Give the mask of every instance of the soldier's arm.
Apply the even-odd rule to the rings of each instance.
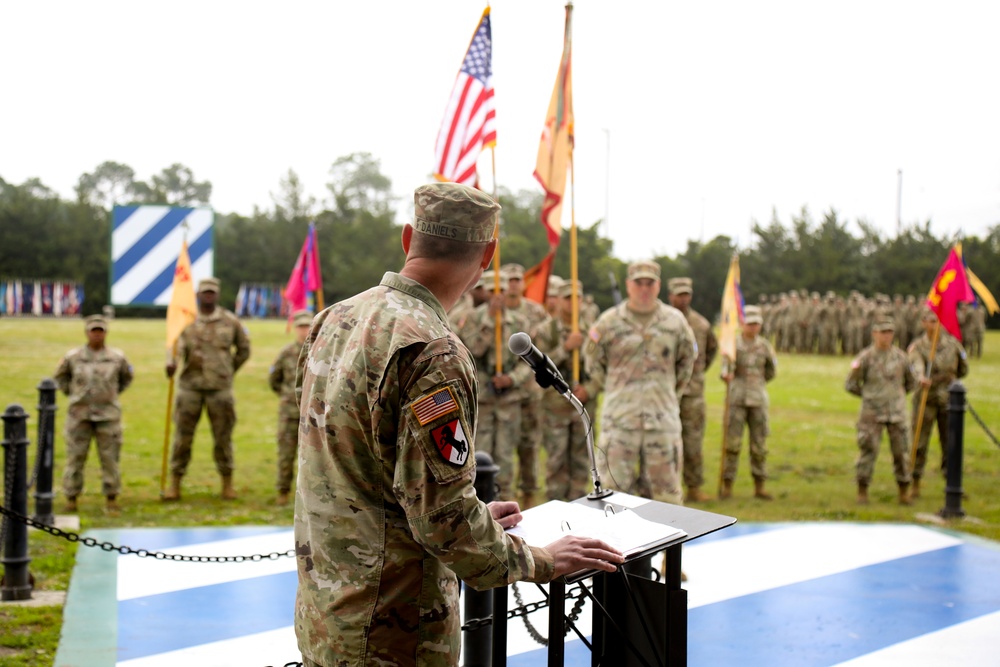
[[[269,371],[268,381],[271,389],[275,394],[280,394],[284,380],[283,373],[285,351],[283,350],[274,361]]]
[[[588,333],[588,337],[583,346],[583,353],[589,378],[583,385],[589,397],[596,397],[599,392],[603,390],[607,372],[607,349],[609,342],[606,338],[607,334],[600,325],[600,320],[593,325]]]
[[[907,354],[910,364],[911,370],[918,384],[924,380],[926,368],[926,362],[918,347],[918,342],[913,342],[908,349]]]
[[[852,361],[850,370],[845,383],[845,390],[857,396],[862,396],[862,389],[864,381],[865,370],[863,357],[859,355]]]
[[[133,368],[124,355],[121,355],[119,362],[118,383],[118,393],[124,392],[129,387],[133,380],[134,376],[134,372]]]
[[[408,380],[399,388],[401,412],[398,416],[398,452],[394,472],[393,493],[405,512],[413,538],[467,583],[478,589],[486,589],[522,580],[546,582],[554,576],[554,558],[542,547],[528,545],[518,538],[508,535],[493,518],[488,507],[477,498],[472,482],[475,475],[474,447],[472,440],[476,425],[474,379],[466,376],[462,363],[443,345],[432,343],[413,360],[393,360],[400,368],[409,367]],[[445,426],[457,441],[463,435],[468,448],[458,462],[442,453]],[[437,402],[431,419],[426,419],[430,399],[443,390],[448,391],[447,402]]]
[[[969,368],[968,365],[966,352],[962,344],[956,341],[956,344],[958,348],[957,352],[958,360],[956,376],[958,378],[965,377],[968,373]]]
[[[251,351],[249,335],[246,330],[238,320],[234,317],[234,328],[235,332],[234,339],[234,343],[236,347],[236,352],[233,358],[233,367],[234,373],[249,359]]]
[[[675,354],[675,374],[676,382],[675,387],[677,395],[680,396],[692,377],[694,365],[697,355],[697,343],[692,329],[685,320],[681,320],[683,327],[678,339]]]
[[[69,396],[72,377],[72,366],[69,353],[61,361],[55,373],[55,381],[60,391]]]
[[[907,360],[904,371],[904,391],[908,394],[915,390],[919,384],[917,377],[914,372],[912,365]]]
[[[764,340],[765,345],[767,349],[767,357],[765,361],[764,376],[766,382],[769,382],[776,377],[777,365],[776,355],[774,349],[768,341]]]
[[[484,356],[494,343],[495,335],[495,320],[486,307],[480,306],[467,317],[464,324],[457,333],[462,341],[477,358]]]
[[[707,331],[705,354],[705,368],[707,369],[713,362],[718,352],[718,341],[711,326],[710,325]]]

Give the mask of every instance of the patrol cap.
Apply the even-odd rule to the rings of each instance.
[[[214,277],[208,277],[199,281],[197,292],[199,293],[204,292],[212,292],[219,293],[220,289],[220,281]]]
[[[656,280],[660,280],[661,269],[658,263],[649,260],[641,260],[629,264],[627,271],[627,280],[636,280],[644,278],[648,278]]]
[[[750,305],[745,307],[744,312],[744,324],[762,324],[763,320],[761,309],[757,306]]]
[[[894,331],[895,329],[894,321],[890,318],[881,318],[874,323],[872,329],[877,332],[890,331]]]
[[[90,330],[100,329],[106,332],[108,329],[107,322],[103,315],[90,315],[85,320],[85,331],[89,332]]]
[[[567,280],[559,287],[559,296],[565,298],[570,298],[573,290],[573,281]],[[583,296],[583,289],[581,281],[577,279],[576,284],[576,292],[579,298]]]
[[[490,270],[483,273],[481,280],[482,281],[482,285],[487,291],[491,291],[494,289],[495,279],[495,271]],[[508,279],[501,271],[500,282],[500,290],[508,290]]]
[[[313,313],[306,309],[295,311],[292,315],[292,319],[293,325],[297,327],[302,326],[310,326],[313,318]]]
[[[550,275],[547,290],[547,296],[552,297],[559,296],[559,289],[566,281],[561,277],[554,275]]]
[[[691,294],[693,291],[693,284],[691,278],[685,277],[676,277],[670,279],[668,282],[668,289],[671,294]]]
[[[510,264],[506,264],[501,267],[501,274],[509,279],[523,279],[524,275],[524,268],[521,264],[511,263]]]
[[[929,308],[924,308],[921,315],[921,321],[937,321],[938,318],[935,312]]]
[[[492,239],[501,206],[482,191],[458,183],[433,183],[417,187],[414,192],[414,211],[415,219],[413,227],[416,232],[466,243],[485,243]]]

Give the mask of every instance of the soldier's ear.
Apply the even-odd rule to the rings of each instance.
[[[491,239],[485,248],[481,263],[481,268],[484,270],[488,268],[493,260],[497,245],[497,239]]]
[[[405,224],[402,232],[401,239],[402,247],[404,251],[404,254],[408,255],[413,233],[413,227],[409,224]]]

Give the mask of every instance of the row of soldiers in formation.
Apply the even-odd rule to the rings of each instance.
[[[235,374],[250,356],[250,335],[235,315],[217,304],[220,284],[216,278],[205,278],[198,283],[198,317],[181,332],[175,352],[168,361],[165,369],[168,377],[179,377],[173,412],[175,431],[170,460],[170,481],[163,493],[163,501],[180,500],[182,481],[189,465],[196,428],[203,412],[207,412],[214,442],[213,455],[222,483],[221,498],[231,500],[238,497],[232,480],[235,466],[232,435],[237,418],[232,388]],[[133,369],[122,350],[105,344],[110,322],[101,315],[87,317],[84,326],[87,343],[66,353],[54,374],[58,388],[69,397],[64,428],[67,452],[62,484],[68,513],[78,511],[78,497],[83,489],[85,464],[91,441],[95,441],[102,472],[102,492],[106,499],[106,510],[113,515],[120,512],[121,479],[119,461],[123,441],[122,414],[119,396],[133,381]],[[295,328],[295,339],[282,349],[269,370],[268,385],[280,397],[278,417],[277,505],[288,504],[294,475],[299,414],[294,388],[300,351],[309,329],[313,313],[303,310],[293,314],[291,323]]]
[[[905,297],[897,293],[892,299],[886,294],[877,294],[869,298],[853,290],[846,299],[829,290],[822,298],[818,292],[801,289],[774,295],[760,295],[760,305],[764,320],[764,335],[773,340],[778,351],[784,352],[855,355],[872,343],[872,326],[887,317],[895,322],[894,343],[904,351],[922,332],[920,319],[924,301],[913,295]],[[980,302],[973,306],[964,303],[959,306],[959,320],[962,330],[962,338],[969,354],[978,358],[981,354],[986,321],[986,310]]]
[[[573,499],[589,492],[591,481],[586,435],[573,406],[555,392],[542,392],[531,372],[505,345],[511,334],[524,331],[553,360],[589,413],[595,414],[597,394],[605,392],[604,432],[626,442],[633,431],[656,431],[660,423],[669,439],[678,431],[673,463],[653,474],[628,445],[616,471],[603,451],[599,464],[609,476],[630,480],[615,487],[680,501],[682,479],[690,502],[705,500],[701,450],[705,426],[704,375],[719,349],[709,321],[689,307],[694,285],[688,277],[669,280],[669,306],[659,301],[659,266],[651,261],[629,265],[629,299],[601,315],[580,284],[551,277],[546,307],[523,297],[524,269],[517,264],[504,265],[499,278],[491,271],[448,314],[453,329],[475,356],[479,378],[479,422],[475,447],[492,455],[499,468],[498,481],[501,497],[512,498],[516,454],[520,499],[530,505],[538,489],[537,452],[543,445],[549,454],[544,483],[549,499]],[[177,500],[190,457],[194,431],[203,410],[212,422],[215,463],[223,483],[223,498],[234,498],[231,433],[236,420],[232,379],[250,353],[249,337],[235,315],[215,304],[220,284],[212,277],[198,284],[199,315],[179,339],[180,383],[173,414],[176,428],[165,500]],[[888,390],[874,377],[849,380],[848,390],[865,398],[858,427],[859,456],[857,470],[860,499],[870,480],[882,427],[889,431],[898,482],[919,489],[931,428],[936,422],[942,442],[946,431],[948,384],[967,372],[966,353],[959,341],[942,331],[933,367],[928,369],[930,334],[901,336],[909,311],[891,311],[884,297],[865,316],[877,318],[867,333],[878,344],[880,331],[893,330],[892,340],[908,349],[907,371],[930,388],[915,460],[911,463],[903,442],[917,427],[917,399],[908,421],[893,379],[891,402],[882,395]],[[118,462],[122,440],[119,394],[132,382],[132,368],[121,351],[104,345],[108,322],[94,315],[84,323],[89,344],[68,353],[55,373],[59,388],[71,397],[66,422],[67,460],[63,483],[68,511],[75,511],[90,441],[95,439],[102,466],[102,486],[110,511],[117,512],[120,481]],[[800,298],[787,294],[771,308],[748,306],[736,358],[721,374],[730,384],[726,455],[723,467],[723,497],[730,496],[745,426],[749,432],[750,463],[757,497],[765,499],[768,417],[767,382],[774,378],[777,362],[773,345],[755,332],[771,330],[779,348],[802,327],[784,328]],[[296,340],[283,348],[271,368],[268,383],[280,397],[277,488],[279,504],[287,504],[294,474],[299,414],[294,388],[298,357],[313,315],[307,311],[295,313]],[[936,316],[925,309],[916,316],[921,331],[936,323]],[[851,372],[866,366],[873,344],[859,351]],[[882,378],[903,373],[898,363],[878,368]],[[847,313],[863,312],[861,296],[854,294]],[[498,349],[495,324],[499,315],[503,339]],[[572,326],[574,291],[579,325]],[[179,366],[171,359],[166,370],[171,377]],[[639,305],[643,297],[652,302],[652,311]],[[686,322],[680,327],[663,312]]]

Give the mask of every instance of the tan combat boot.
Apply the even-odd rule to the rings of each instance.
[[[898,483],[899,494],[898,499],[899,504],[907,506],[912,505],[911,495],[910,494],[910,483]]]
[[[733,480],[723,480],[723,484],[722,489],[720,495],[720,499],[728,499],[732,497],[732,490]]]
[[[222,478],[222,482],[223,486],[221,496],[225,500],[235,500],[238,496],[232,484],[232,475],[224,475]]]
[[[709,500],[709,496],[701,491],[700,487],[693,486],[688,488],[688,491],[686,499],[689,502],[703,502]]]
[[[911,491],[910,495],[911,499],[915,499],[920,498],[920,478],[914,477],[912,480]]]
[[[172,475],[170,486],[164,493],[161,498],[162,501],[175,501],[180,500],[181,496],[180,488],[181,484],[181,476],[177,475]]]
[[[65,503],[64,511],[68,513],[74,513],[78,511],[78,505],[76,496],[68,496]]]
[[[860,504],[865,505],[869,504],[868,491],[868,485],[860,482],[858,484],[857,499],[857,503]]]
[[[755,490],[754,497],[760,499],[769,501],[773,500],[773,496],[765,491],[765,480],[761,478],[755,478],[754,482],[755,486]]]
[[[116,517],[121,515],[121,508],[116,499],[116,495],[108,495],[106,498],[106,513],[110,516]]]

